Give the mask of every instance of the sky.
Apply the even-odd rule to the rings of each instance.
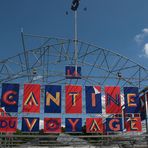
[[[103,48],[109,49],[127,57],[140,64],[147,68],[148,66],[148,10],[147,8],[148,4],[148,0],[81,0],[80,5],[78,9],[78,39],[82,41],[90,43]],[[72,0],[0,0],[0,60],[2,60],[17,54],[23,51],[20,32],[22,27],[24,29],[24,33],[54,37],[73,39],[74,35],[74,14],[70,8]],[[84,11],[84,8],[87,8],[87,11]],[[66,10],[69,13],[66,16]]]

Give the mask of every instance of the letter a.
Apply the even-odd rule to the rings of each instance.
[[[24,103],[24,105],[28,105],[32,106],[33,105],[38,106],[38,103],[35,97],[33,92],[31,92],[28,97]]]
[[[96,121],[97,120],[93,120],[92,124],[90,128],[90,131],[95,131],[93,132],[100,131],[100,129]]]

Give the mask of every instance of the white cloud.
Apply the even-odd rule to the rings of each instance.
[[[148,33],[148,28],[144,28],[143,31],[144,33]]]
[[[147,42],[144,46],[144,52],[147,57],[148,55],[148,44]]]
[[[135,41],[139,44],[143,42],[146,36],[147,38],[148,34],[148,28],[144,28],[141,32],[141,33],[136,35],[134,39],[135,39]]]
[[[145,28],[141,30],[141,33],[137,34],[134,39],[135,39],[135,41],[139,44],[141,49],[142,49],[142,53],[138,56],[141,58],[144,57],[148,58],[148,28]]]

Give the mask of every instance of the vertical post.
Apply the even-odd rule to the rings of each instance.
[[[124,124],[124,119],[125,121],[124,116],[124,112],[125,106],[122,106],[122,123],[123,133],[124,131],[124,127],[125,129]]]
[[[74,11],[74,16],[75,14],[74,19],[75,23],[74,21],[75,25],[75,29],[74,40],[74,45],[75,51],[74,49],[75,59],[75,70],[77,73],[77,51],[78,53],[77,44],[77,11],[78,10]]]
[[[28,82],[29,80],[29,72],[28,65],[29,67],[28,60],[25,46],[24,37],[23,28],[21,28],[21,32],[22,44],[24,53],[25,61],[26,68],[28,76]]]
[[[148,104],[147,91],[144,92],[145,97],[145,101],[146,111],[146,134],[148,134]]]

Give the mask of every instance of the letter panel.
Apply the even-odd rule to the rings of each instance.
[[[45,95],[44,108],[44,112],[47,113],[61,113],[61,86],[53,85],[46,85],[45,88]]]
[[[86,113],[102,113],[102,107],[101,92],[101,87],[99,86],[85,86],[86,102]]]
[[[61,133],[61,118],[44,118],[44,133]]]
[[[35,117],[36,118],[32,117],[34,118],[30,117],[23,117],[22,120],[22,132],[31,132],[29,133],[34,132],[39,132],[39,118]]]
[[[109,114],[121,114],[122,112],[121,102],[120,91],[120,87],[118,86],[108,86],[106,87],[105,88],[105,99],[106,113]]]
[[[17,123],[18,125],[17,117],[0,117],[0,133],[15,133],[17,129]]]
[[[81,67],[77,67],[77,71],[75,67],[76,66],[67,66],[66,65],[65,70],[66,79],[81,79]]]
[[[127,119],[126,117],[125,128],[126,126],[126,131],[129,132],[142,132],[142,128],[141,119],[140,117],[128,117]]]
[[[66,98],[66,113],[82,113],[82,87],[80,86],[71,85],[67,85],[66,87],[65,85],[65,90],[66,96],[65,94]]]
[[[73,133],[77,133],[82,132],[82,119],[80,118],[66,118],[65,120],[66,126],[66,130],[65,128],[66,132]]]
[[[2,86],[2,90],[1,103],[1,107],[4,107],[6,112],[18,112],[18,107],[19,91],[19,84],[13,84],[3,83]]]
[[[140,107],[140,102],[138,90],[138,87],[124,87],[124,94],[125,108],[125,113],[139,113]]]
[[[24,90],[23,105],[23,110],[22,110],[23,112],[38,113],[40,112],[40,85],[38,84],[25,84],[24,86]]]
[[[86,132],[89,133],[103,133],[103,123],[102,118],[86,118]]]
[[[122,118],[106,118],[106,131],[109,132],[121,132],[123,130],[122,123]]]

